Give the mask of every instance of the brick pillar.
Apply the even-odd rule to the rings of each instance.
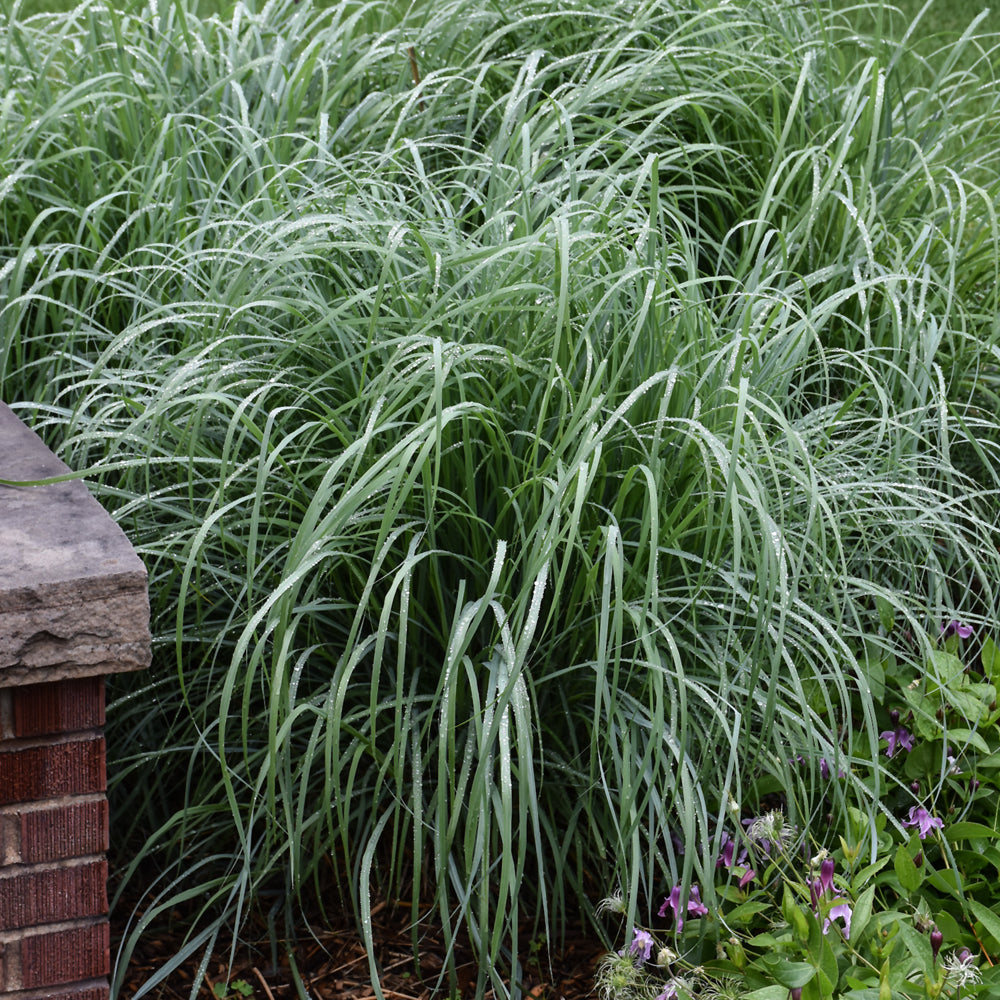
[[[106,856],[109,834],[104,732],[106,675],[145,667],[149,661],[149,617],[145,569],[123,534],[79,480],[42,486],[0,487],[0,999],[5,1000],[108,1000],[110,964]],[[0,479],[25,481],[64,475],[69,470],[0,402]]]

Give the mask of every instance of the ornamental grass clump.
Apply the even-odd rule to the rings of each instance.
[[[690,2],[345,3],[322,9],[287,0],[202,17],[184,0],[118,9],[88,0],[66,15],[22,18],[16,3],[2,14],[0,390],[112,509],[149,567],[156,660],[149,676],[115,683],[108,727],[121,898],[145,897],[123,941],[116,978],[147,930],[183,904],[188,941],[147,984],[235,939],[254,913],[279,942],[305,934],[305,915],[350,906],[371,946],[373,901],[400,900],[441,928],[448,953],[437,987],[455,975],[454,947],[467,940],[479,958],[477,990],[519,995],[522,957],[537,929],[556,947],[566,924],[620,878],[627,922],[638,927],[675,885],[678,914],[696,930],[718,906],[715,857],[759,804],[805,836],[833,809],[859,816],[858,858],[875,858],[878,823],[895,823],[904,737],[885,755],[876,665],[891,650],[902,670],[938,660],[941,622],[958,621],[986,636],[996,623],[999,353],[996,90],[984,77],[969,111],[966,83],[881,40],[858,48],[848,23],[818,4]]]

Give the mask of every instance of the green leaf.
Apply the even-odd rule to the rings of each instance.
[[[987,856],[985,852],[969,848],[956,848],[953,855],[954,861],[961,869],[965,876],[968,890],[970,877],[974,876],[990,866],[994,859]],[[982,841],[975,841],[975,847],[981,846]]]
[[[865,885],[883,868],[887,865],[890,859],[887,854],[872,864],[867,866],[856,874],[852,880],[852,892],[857,893],[861,887]]]
[[[754,936],[749,939],[748,944],[754,948],[776,948],[780,944],[779,939],[769,932],[764,932]]]
[[[979,733],[973,730],[967,729],[949,729],[948,734],[949,740],[963,749],[970,746],[987,755],[990,751],[990,747]]]
[[[975,683],[961,689],[949,688],[947,692],[947,699],[951,707],[960,713],[962,718],[971,722],[977,722],[987,717],[989,713],[989,707],[996,698],[995,688],[991,685]]]
[[[933,957],[929,937],[925,934],[919,932],[908,922],[899,922],[898,933],[911,957],[920,969],[927,975],[932,975]]]
[[[968,903],[969,908],[990,935],[1000,944],[1000,917],[992,910],[975,900],[969,898]]]
[[[787,1000],[788,994],[788,990],[783,986],[777,985],[760,988],[744,995],[744,1000]]]
[[[901,885],[908,892],[914,892],[919,886],[921,882],[920,873],[913,861],[905,845],[901,845],[897,851],[894,860],[894,868]]]
[[[803,962],[792,962],[780,959],[776,962],[768,964],[768,968],[776,981],[789,989],[801,987],[811,980],[816,973],[816,969],[811,964]]]
[[[875,893],[875,886],[870,886],[859,895],[853,909],[853,914],[851,922],[851,931],[849,940],[852,945],[856,944],[861,938],[871,919]]]
[[[888,632],[892,630],[895,620],[895,610],[892,604],[883,597],[876,595],[876,605],[880,621],[884,629]]]
[[[725,915],[726,922],[732,924],[746,924],[754,916],[762,912],[773,910],[773,903],[765,901],[751,899],[735,907]]]
[[[936,691],[958,681],[963,674],[964,665],[960,659],[952,653],[945,650],[934,650],[929,653],[928,665],[931,669],[927,673],[927,689],[929,693]]]
[[[782,905],[782,913],[785,919],[794,930],[799,939],[803,941],[809,940],[809,921],[799,906],[797,900],[786,883],[784,890]]]
[[[934,731],[934,737],[923,739],[911,752],[907,754],[903,763],[904,774],[911,779],[921,779],[930,773],[934,773],[940,765],[941,756],[940,729],[934,724],[929,724]]]
[[[978,760],[976,764],[978,770],[991,770],[1000,769],[1000,752],[996,752],[985,758]]]
[[[995,840],[1000,836],[1000,832],[990,826],[974,822],[962,821],[947,826],[943,832],[946,839],[950,842],[982,838],[990,840]]]
[[[953,869],[937,870],[933,869],[926,874],[925,879],[930,886],[955,897],[960,897],[961,878]]]
[[[868,684],[871,694],[875,701],[882,702],[885,696],[885,674],[882,662],[874,658],[866,658],[860,665]]]
[[[880,1000],[892,1000],[892,991],[890,981],[890,959],[886,958],[880,970],[878,996]]]
[[[965,932],[965,928],[955,918],[951,913],[946,910],[942,909],[934,913],[934,921],[940,930],[944,935],[945,941],[952,943],[957,942]]]
[[[1000,685],[1000,651],[991,638],[987,637],[983,643],[981,654],[981,661],[985,674],[988,678],[995,686]]]
[[[825,937],[822,943],[819,966],[817,970],[823,994],[828,996],[832,994],[839,980],[839,972],[837,958],[829,941]]]

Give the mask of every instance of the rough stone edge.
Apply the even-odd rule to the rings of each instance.
[[[114,593],[114,614],[139,626],[130,630],[122,629],[119,638],[102,639],[87,632],[85,625],[87,619],[102,623],[108,618],[110,597],[104,600],[67,602],[55,608],[73,608],[76,612],[66,641],[45,661],[25,662],[19,659],[0,665],[0,687],[4,687],[107,675],[146,669],[151,661],[150,611],[147,588]],[[45,633],[51,623],[45,615],[55,609],[49,605],[38,605],[33,609],[0,614],[0,647],[7,646],[2,637],[34,632]]]
[[[130,592],[146,595],[148,591],[148,576],[145,568],[64,581],[29,587],[0,589],[0,616],[38,609],[77,604],[81,603],[80,594],[81,588],[86,590],[88,603]]]
[[[0,671],[0,688],[62,681],[93,676],[102,676],[143,670],[149,666],[149,656],[140,659],[141,644],[134,644],[137,648],[131,651],[127,650],[122,651],[123,658],[89,664],[82,668],[79,664],[55,664],[46,666],[12,667]]]

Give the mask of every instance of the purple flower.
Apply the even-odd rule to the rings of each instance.
[[[723,830],[720,842],[721,850],[715,866],[730,869],[736,866],[745,866],[748,851],[744,848],[736,855],[737,841],[727,832]]]
[[[942,636],[946,638],[956,634],[961,639],[971,638],[974,633],[972,627],[965,625],[957,620],[952,620],[942,626],[941,631]]]
[[[818,878],[809,883],[810,895],[813,908],[818,916],[820,900],[834,892],[834,881],[835,861],[831,858],[825,858],[820,864],[820,874]],[[837,897],[832,900],[832,904],[824,921],[823,930],[824,934],[828,931],[834,920],[843,919],[845,937],[849,937],[852,912],[849,901],[841,897]]]
[[[672,980],[666,982],[663,991],[654,1000],[677,1000],[678,995],[676,983]]]
[[[819,759],[819,766],[821,779],[825,781],[829,781],[833,773],[830,763],[824,756]],[[846,777],[846,773],[842,768],[838,767],[837,772],[837,777],[842,778]],[[804,759],[801,756],[797,759],[804,764]]]
[[[915,826],[919,828],[919,836],[922,841],[933,829],[939,829],[943,828],[943,820],[938,817],[934,817],[922,806],[915,806],[910,808],[908,820],[903,822],[902,826]]]
[[[690,892],[690,897],[687,904],[687,913],[699,916],[704,916],[708,914],[708,909],[702,902],[700,898],[700,887],[696,884],[692,884]]]
[[[683,919],[680,910],[680,885],[675,885],[671,890],[669,894],[664,900],[658,912],[658,916],[665,917],[668,909],[672,910],[677,921],[679,930],[683,927]]]
[[[635,927],[633,930],[634,935],[633,940],[626,951],[641,962],[645,962],[649,960],[654,946],[654,941],[650,933]],[[624,949],[622,954],[625,954]]]
[[[680,885],[675,885],[671,890],[669,896],[665,898],[658,913],[659,917],[666,917],[668,909],[673,911],[675,918],[678,932],[682,931],[684,924],[684,912],[698,916],[708,915],[708,909],[702,902],[700,898],[700,887],[696,884],[691,886],[689,898],[686,904],[686,908],[682,908],[680,904]]]
[[[747,868],[739,880],[738,884],[741,889],[743,888],[756,877],[756,870],[749,868]]]
[[[820,869],[820,876],[819,880],[820,888],[824,891],[831,891],[833,887],[833,877],[835,869],[835,863],[834,859],[828,857],[822,861]]]
[[[913,747],[913,738],[911,733],[902,727],[895,728],[897,729],[884,731],[879,734],[879,738],[886,740],[888,744],[886,754],[887,758],[892,758],[894,755],[898,746],[908,751],[912,751]]]
[[[845,938],[849,938],[851,925],[852,911],[849,903],[845,900],[838,898],[833,901],[836,905],[832,906],[824,923],[823,930],[824,934],[828,931],[834,920],[839,919],[843,919],[843,931]]]
[[[944,939],[943,933],[935,926],[931,932],[930,936],[930,940],[932,951],[932,957],[936,960]]]
[[[716,863],[716,867],[723,866],[727,868],[731,868],[734,862],[734,857],[736,845],[736,841],[727,832],[723,832],[721,838],[721,851]]]
[[[810,894],[813,908],[818,910],[818,905],[821,898],[833,890],[833,876],[835,868],[835,861],[831,858],[826,858],[821,862],[819,878],[810,883]]]

